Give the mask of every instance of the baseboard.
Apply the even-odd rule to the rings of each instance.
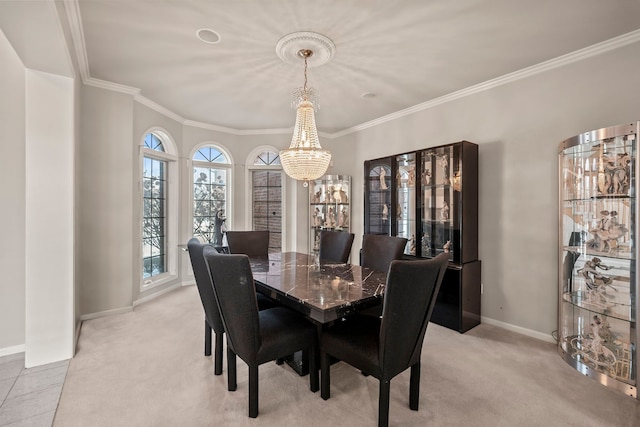
[[[19,353],[24,353],[25,351],[25,346],[26,345],[22,344],[20,345],[2,348],[0,348],[0,357],[5,356],[11,355]]]
[[[556,344],[556,340],[550,334],[546,334],[536,331],[518,326],[507,323],[490,318],[481,316],[481,323],[499,327],[517,333],[547,342]]]
[[[80,316],[80,320],[83,321],[88,320],[120,314],[127,313],[133,311],[133,305],[128,307],[124,307],[115,309],[107,310],[99,312],[86,314]]]

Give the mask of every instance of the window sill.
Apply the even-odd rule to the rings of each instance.
[[[151,289],[168,283],[177,280],[178,276],[174,274],[170,273],[164,273],[157,276],[151,278],[143,279],[140,287],[140,291],[143,292]]]

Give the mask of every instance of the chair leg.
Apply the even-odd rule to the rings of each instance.
[[[223,355],[223,333],[215,333],[215,347],[214,352],[215,350],[214,361],[214,375],[222,375]]]
[[[417,411],[419,406],[420,380],[420,362],[419,362],[411,366],[410,385],[410,409]]]
[[[321,351],[320,355],[321,369],[321,395],[322,399],[327,400],[330,398],[330,357],[328,353]]]
[[[204,355],[206,356],[210,356],[211,354],[211,343],[212,345],[211,339],[212,329],[208,323],[206,319],[205,320],[205,344]]]
[[[258,415],[258,366],[257,364],[254,366],[249,366],[249,418],[256,418]]]
[[[228,375],[227,373],[228,379],[228,391],[235,391],[237,388],[237,383],[236,360],[236,356],[234,352],[227,346],[227,357]]]
[[[388,427],[389,421],[389,409],[390,387],[390,382],[380,380],[379,399],[379,418],[378,427]]]
[[[318,371],[318,357],[316,349],[312,348],[309,352],[309,366],[310,386],[310,390],[315,393],[319,390]]]

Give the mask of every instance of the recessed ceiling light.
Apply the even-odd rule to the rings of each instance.
[[[376,97],[377,95],[374,93],[363,93],[361,96],[362,98],[367,99],[371,99]]]
[[[210,44],[216,44],[221,41],[221,37],[216,31],[206,28],[202,28],[197,30],[196,34],[199,39],[204,42]]]

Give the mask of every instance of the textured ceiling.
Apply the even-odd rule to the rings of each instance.
[[[283,63],[275,53],[276,43],[282,36],[295,31],[314,31],[329,37],[337,47],[332,62],[309,69],[309,82],[320,94],[320,109],[315,117],[321,132],[336,132],[592,45],[640,28],[640,0],[389,0],[375,1],[353,0],[79,0],[79,8],[90,77],[141,89],[143,96],[187,119],[242,130],[288,128],[293,125],[294,113],[290,105],[290,91],[303,83],[303,61],[297,66]],[[221,34],[221,43],[205,44],[196,37],[196,31],[204,26]],[[362,98],[363,93],[374,93],[376,97]]]

